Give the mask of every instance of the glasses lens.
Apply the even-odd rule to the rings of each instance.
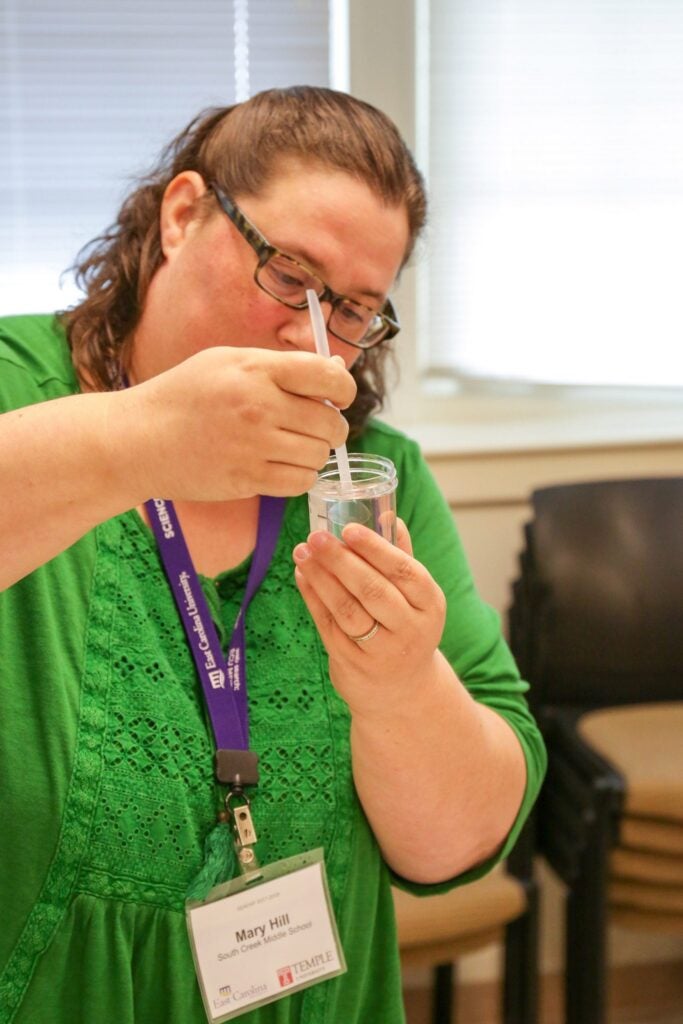
[[[306,290],[312,288],[318,295],[323,291],[323,285],[320,279],[308,272],[301,266],[293,260],[277,253],[258,269],[257,278],[260,285],[272,295],[288,304],[297,305],[306,305]]]
[[[340,337],[356,344],[372,344],[384,331],[384,321],[380,315],[369,309],[350,300],[345,300],[335,303],[330,319],[329,324],[331,331]]]

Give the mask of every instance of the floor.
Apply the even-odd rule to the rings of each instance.
[[[610,980],[607,1024],[683,1024],[683,962],[623,967],[613,970]],[[490,984],[464,985],[458,994],[457,1015],[458,1024],[500,1024],[501,1018],[497,1003],[499,988]],[[538,1024],[563,1024],[561,977],[551,976],[542,978]],[[405,1003],[408,1024],[430,1024],[430,994],[425,990],[412,989],[405,992]]]

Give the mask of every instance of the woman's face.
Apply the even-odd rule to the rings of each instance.
[[[150,365],[144,375],[166,369],[204,348],[219,345],[266,348],[277,351],[316,351],[308,311],[291,309],[264,292],[253,279],[258,256],[220,207],[205,220],[190,215],[181,202],[170,199],[162,216],[162,239],[165,261],[152,282],[142,321],[142,335],[155,351],[155,369]],[[333,291],[380,310],[396,279],[408,246],[409,227],[405,206],[386,206],[365,183],[320,165],[288,160],[258,196],[230,196],[249,220],[275,246],[315,272]],[[328,333],[331,355],[340,354],[350,369],[360,351]],[[194,173],[166,193],[177,198],[193,189],[199,194],[205,186]],[[330,305],[323,302],[323,313],[327,321]]]

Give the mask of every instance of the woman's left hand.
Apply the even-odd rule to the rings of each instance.
[[[394,712],[400,703],[412,700],[416,685],[434,666],[436,652],[444,628],[446,604],[443,592],[424,566],[413,558],[409,533],[404,523],[398,519],[396,547],[363,525],[349,524],[343,530],[343,542],[325,531],[316,531],[294,549],[295,579],[329,655],[330,675],[333,684],[355,714],[380,716],[390,706]],[[359,642],[351,638],[366,637]]]

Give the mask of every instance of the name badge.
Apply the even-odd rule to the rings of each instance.
[[[215,888],[204,901],[189,901],[186,910],[188,927],[195,965],[209,1024],[217,1024],[347,971],[331,904],[321,849],[266,866]]]

